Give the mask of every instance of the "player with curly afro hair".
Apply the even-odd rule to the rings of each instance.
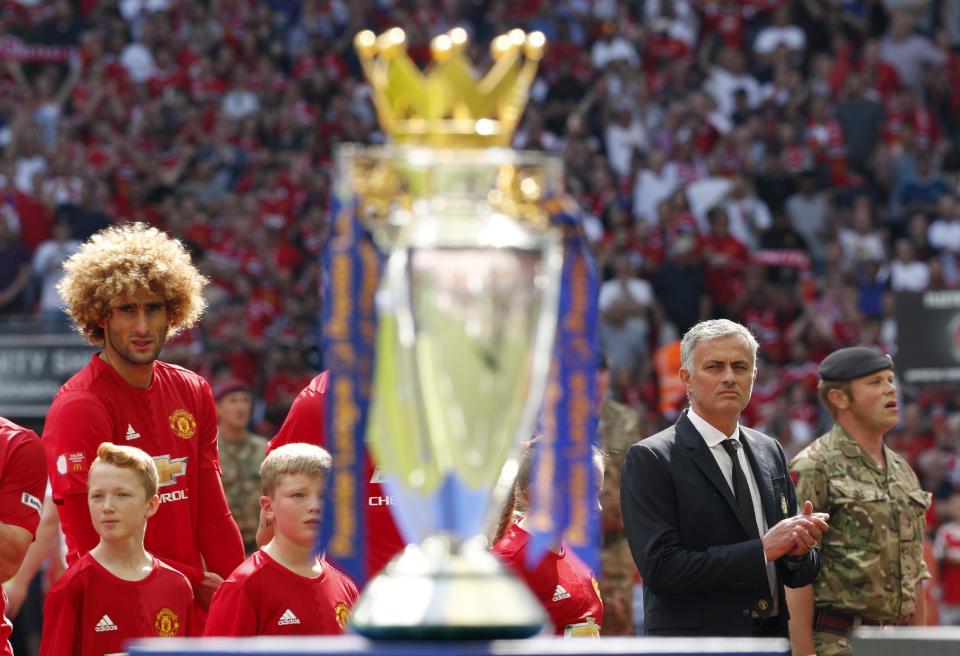
[[[160,508],[147,524],[145,546],[149,552],[187,577],[194,589],[196,609],[187,634],[202,635],[204,613],[220,584],[245,558],[241,536],[227,504],[219,472],[217,441],[217,415],[210,383],[194,372],[157,358],[170,335],[196,324],[206,306],[201,292],[206,282],[181,242],[142,222],[107,228],[95,234],[65,263],[65,275],[58,287],[74,325],[91,344],[102,347],[83,368],[62,385],[48,410],[41,442],[45,448],[52,490],[67,545],[67,563],[73,565],[100,541],[87,504],[87,475],[101,442],[138,447],[154,459],[159,478]]]
[[[207,281],[194,266],[189,253],[180,241],[155,228],[142,223],[134,223],[104,229],[91,237],[64,265],[65,275],[59,284],[58,289],[66,305],[66,311],[81,334],[92,344],[101,344],[104,340],[103,324],[109,316],[117,299],[126,296],[148,293],[161,297],[166,305],[169,337],[196,324],[207,305],[201,293]]]

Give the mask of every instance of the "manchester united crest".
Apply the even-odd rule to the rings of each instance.
[[[186,440],[192,438],[196,433],[196,421],[193,415],[184,409],[177,409],[169,416],[169,425],[172,431],[179,437]]]
[[[338,602],[334,608],[334,614],[337,622],[341,629],[344,628],[349,618],[349,607],[343,602]]]
[[[180,626],[178,615],[168,608],[164,607],[155,615],[155,628],[159,637],[173,637],[178,635]]]

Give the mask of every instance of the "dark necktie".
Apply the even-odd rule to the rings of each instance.
[[[732,485],[737,503],[737,508],[741,521],[748,529],[749,538],[759,538],[759,532],[749,487],[738,457],[738,451],[741,447],[738,441],[731,439],[726,439],[721,443],[731,458],[732,464]]]
[[[738,450],[742,447],[738,441],[731,439],[726,439],[721,443],[731,458],[732,464],[732,482],[737,504],[737,510],[743,525],[748,528],[749,537],[753,539],[759,538],[759,531],[748,483],[738,457]],[[772,610],[772,603],[765,593],[756,602],[753,610],[754,616],[766,619]]]

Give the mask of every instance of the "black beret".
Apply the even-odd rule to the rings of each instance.
[[[820,363],[818,371],[821,378],[826,381],[850,381],[875,372],[893,368],[893,362],[890,356],[868,347],[850,347],[840,349],[830,354]]]

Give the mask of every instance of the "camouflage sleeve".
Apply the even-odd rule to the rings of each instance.
[[[828,477],[818,461],[809,455],[806,449],[796,456],[789,464],[790,475],[795,487],[798,507],[802,508],[805,501],[811,501],[816,512],[829,512]]]
[[[913,567],[907,566],[906,570],[915,570],[917,583],[933,577],[926,561],[927,551],[925,544],[927,533],[926,517],[932,503],[932,494],[922,489],[916,474],[910,465],[901,458],[897,458],[897,466],[898,478],[903,481],[907,496],[903,512],[916,518],[914,524],[917,528],[913,532],[917,546],[916,563]],[[903,575],[909,580],[910,571],[904,571]],[[908,537],[909,532],[901,537]]]

